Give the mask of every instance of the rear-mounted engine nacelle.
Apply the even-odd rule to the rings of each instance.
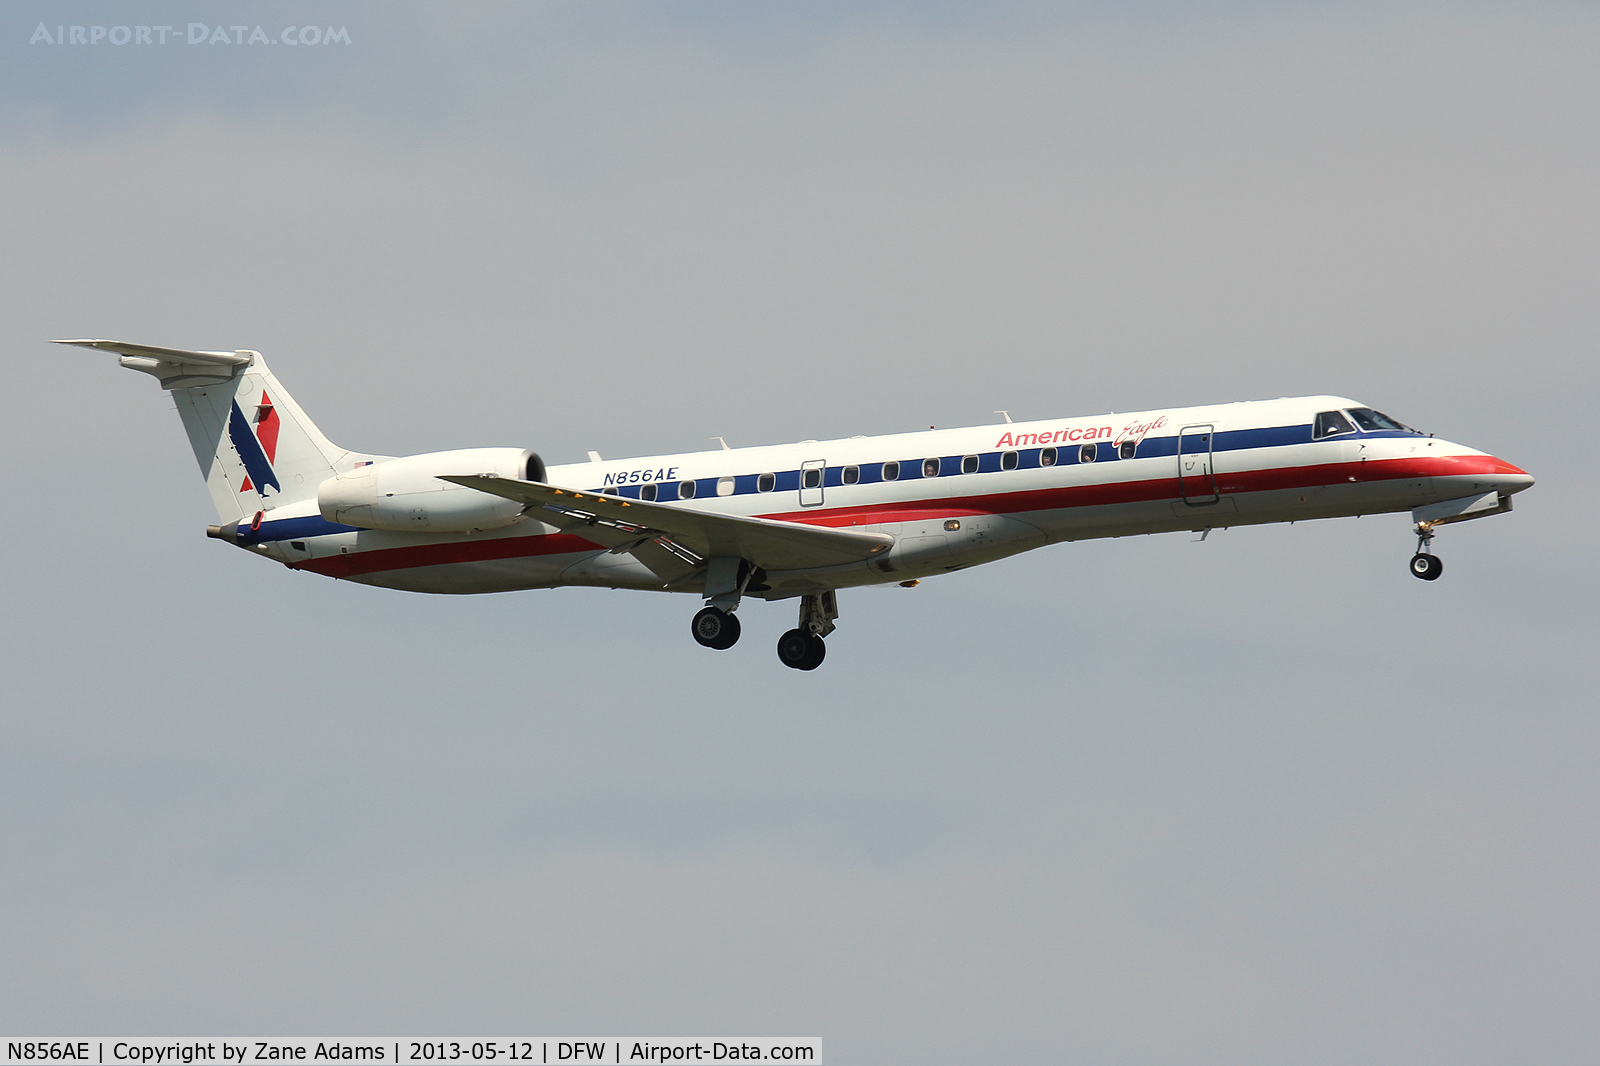
[[[508,478],[544,481],[544,465],[537,455],[525,449],[487,448],[428,453],[373,463],[324,481],[318,489],[317,500],[321,514],[327,521],[366,528],[399,531],[462,532],[500,528],[519,520],[524,504],[438,480],[439,475],[491,474]]]

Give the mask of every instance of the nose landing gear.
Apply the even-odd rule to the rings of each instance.
[[[1424,580],[1435,580],[1442,574],[1443,568],[1442,560],[1435,555],[1419,553],[1413,556],[1410,562],[1410,569],[1413,575]]]
[[[1410,561],[1409,567],[1412,574],[1419,579],[1431,581],[1439,578],[1443,571],[1443,563],[1439,557],[1431,553],[1431,545],[1434,535],[1431,524],[1419,522],[1416,527],[1418,538],[1417,550]]]

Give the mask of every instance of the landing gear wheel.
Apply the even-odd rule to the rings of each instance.
[[[806,660],[799,668],[803,670],[813,670],[822,664],[826,655],[826,643],[823,638],[812,633],[808,638],[810,646],[810,652]]]
[[[714,607],[705,607],[696,614],[692,622],[692,632],[695,640],[703,646],[718,650],[725,650],[732,647],[740,638],[741,626],[737,617]]]
[[[1430,554],[1418,553],[1411,558],[1410,565],[1411,573],[1418,578],[1431,581],[1439,578],[1443,570],[1442,560],[1437,556]]]
[[[822,638],[795,628],[783,634],[777,645],[777,651],[781,662],[788,667],[801,670],[814,670],[822,663],[826,654],[826,644]]]

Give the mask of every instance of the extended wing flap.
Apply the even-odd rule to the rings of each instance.
[[[803,524],[739,516],[609,496],[505,478],[475,475],[441,477],[445,481],[540,507],[559,516],[587,521],[590,515],[625,533],[635,529],[641,540],[662,534],[702,558],[726,557],[746,559],[757,566],[772,570],[809,569],[861,562],[887,551],[894,541],[888,534],[817,527]]]
[[[622,523],[573,507],[558,509],[544,507],[538,512],[537,521],[580,536],[617,554],[629,554],[657,575],[667,587],[679,582],[704,566],[703,558],[685,549],[655,531],[644,529],[631,523]]]

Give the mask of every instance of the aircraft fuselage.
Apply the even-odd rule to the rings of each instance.
[[[895,545],[883,558],[830,567],[764,572],[744,593],[770,599],[932,576],[1065,541],[1406,511],[1440,501],[1493,492],[1506,497],[1534,483],[1524,471],[1489,454],[1400,427],[1364,428],[1347,412],[1371,410],[1347,398],[1321,396],[1072,418],[550,466],[545,481],[610,496],[742,516],[890,534]],[[674,586],[637,558],[585,539],[581,529],[545,524],[536,511],[510,527],[467,533],[404,532],[340,527],[321,519],[314,500],[265,511],[257,530],[240,530],[240,542],[297,569],[390,588],[433,593],[478,593],[570,585],[700,592],[693,584]],[[1319,433],[1318,415],[1338,411],[1348,430]]]

